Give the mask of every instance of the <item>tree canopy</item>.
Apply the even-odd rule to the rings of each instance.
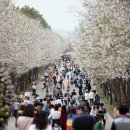
[[[79,26],[75,32],[75,35],[72,40],[73,46],[75,50],[75,55],[77,58],[79,62],[86,70],[92,74],[92,75],[103,89],[106,88],[111,96],[110,101],[112,98],[114,94],[115,101],[130,104],[130,48],[130,15],[129,1],[125,0],[98,0],[94,1],[90,0],[82,0],[82,3],[85,10],[85,11],[81,13],[83,18]]]
[[[51,62],[52,62],[60,56],[66,50],[67,46],[66,42],[58,35],[52,32],[53,31],[47,28],[43,28],[39,22],[35,19],[30,19],[30,18],[23,15],[17,10],[16,10],[12,4],[7,4],[10,2],[7,0],[1,0],[0,5],[0,13],[1,11],[0,20],[0,62],[2,63],[6,63],[10,66],[14,68],[16,68],[16,72],[19,74],[26,72],[30,69],[35,68],[33,67],[38,67],[46,65]]]
[[[27,16],[32,19],[34,19],[40,21],[41,25],[45,28],[50,28],[50,27],[44,18],[39,12],[40,11],[35,10],[37,9],[31,8],[29,6],[25,6],[21,8],[20,11],[21,13]]]
[[[97,0],[94,2],[90,0],[83,0],[82,3],[86,11],[83,12],[83,17],[84,17],[75,33],[74,47],[79,58],[78,58],[82,65],[88,69],[95,76],[100,76],[102,80],[110,79],[110,78],[114,79],[115,77],[128,78],[128,74],[130,70],[130,42],[129,44],[130,38],[129,36],[130,32],[130,27],[129,16],[130,10],[124,6],[128,3],[123,3],[118,0],[111,1],[103,0]]]

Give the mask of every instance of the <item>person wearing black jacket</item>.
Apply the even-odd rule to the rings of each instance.
[[[82,88],[83,82],[81,78],[79,81],[79,94],[82,94]]]

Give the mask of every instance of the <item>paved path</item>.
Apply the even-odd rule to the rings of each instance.
[[[17,130],[15,126],[15,118],[13,117],[12,116],[9,120],[8,127],[7,125],[7,130]],[[107,117],[106,126],[105,130],[110,130],[111,124],[113,120],[109,113],[107,113]],[[43,84],[39,83],[37,88],[37,92],[43,99],[45,95],[45,89],[43,92],[42,89],[42,85]],[[65,93],[67,91],[66,87],[65,90],[63,92]],[[75,89],[77,93],[78,91],[77,87],[76,89]],[[64,81],[64,84],[67,84],[65,82],[67,81]],[[71,88],[71,92],[72,90],[74,88]]]
[[[17,128],[15,126],[15,118],[13,117],[12,116],[9,120],[7,128],[7,130],[17,130]],[[39,82],[37,86],[37,93],[41,96],[39,97],[44,98],[45,96],[45,90],[42,90],[43,86],[41,82]],[[63,93],[67,92],[66,86],[65,89],[64,88]],[[67,81],[65,79],[64,83],[65,85]],[[30,100],[33,101],[33,97],[32,96]],[[71,92],[73,89],[74,88],[71,88]],[[78,91],[78,89],[75,90]]]
[[[107,113],[106,125],[105,130],[110,130],[111,128],[112,123],[113,119],[109,113]]]
[[[7,130],[17,130],[15,126],[15,118],[13,117],[12,116],[9,120],[8,127],[7,125]],[[37,93],[39,94],[41,98],[44,98],[45,96],[45,90],[42,91],[43,86],[41,82],[39,82],[37,86]],[[105,130],[110,130],[111,126],[113,120],[109,113],[107,113],[106,126]],[[63,80],[65,81],[63,82],[65,86],[65,90],[64,88],[63,93],[66,93],[67,92],[66,83],[67,85],[67,80]],[[76,88],[71,87],[70,91],[72,92],[73,89],[77,90],[76,91],[76,93],[78,93],[78,89]],[[33,101],[33,97],[31,97],[31,101]]]
[[[17,128],[15,126],[15,118],[13,117],[12,116],[9,120],[7,128],[7,130],[17,130]],[[43,99],[44,97],[45,93],[46,92],[42,91],[42,87],[43,87],[41,83],[39,82],[37,86],[37,92]],[[32,103],[33,99],[33,97],[32,95],[30,100],[31,100]]]

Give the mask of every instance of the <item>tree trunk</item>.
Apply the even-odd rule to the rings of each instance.
[[[127,81],[127,96],[126,101],[127,105],[129,105],[130,107],[130,77]]]

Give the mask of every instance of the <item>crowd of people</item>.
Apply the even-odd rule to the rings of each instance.
[[[20,130],[104,130],[106,123],[106,109],[101,101],[100,97],[97,92],[97,88],[95,84],[91,85],[91,76],[76,64],[74,59],[67,56],[63,56],[62,59],[51,65],[47,68],[43,74],[41,79],[41,83],[43,87],[41,89],[42,95],[38,94],[37,89],[38,85],[34,82],[32,84],[32,93],[28,90],[22,93],[22,91],[15,101],[13,107],[13,115],[16,119],[16,127]],[[125,115],[128,112],[126,105],[120,105],[118,111],[120,115],[124,115],[120,117],[125,119],[127,128],[130,128],[130,125],[127,124],[130,122]],[[111,130],[130,130],[130,129],[120,129],[125,127],[119,124],[122,120],[118,118],[118,119],[113,122]]]

